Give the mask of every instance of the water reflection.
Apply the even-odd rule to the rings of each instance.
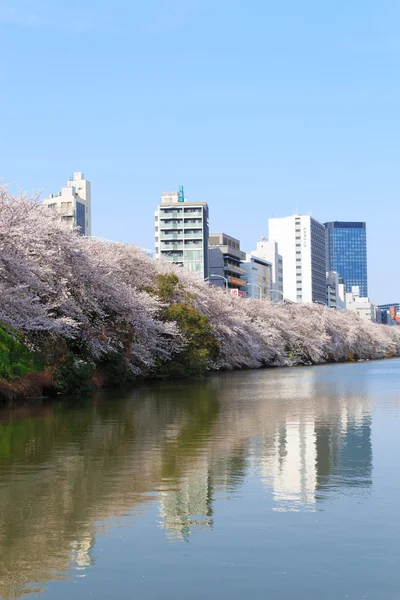
[[[325,500],[349,493],[367,494],[372,484],[371,393],[367,377],[337,377],[338,367],[239,373],[212,377],[205,382],[144,388],[123,397],[101,396],[80,406],[68,407],[62,403],[24,414],[7,412],[0,417],[0,596],[14,598],[44,588],[49,580],[62,579],[72,572],[82,575],[95,561],[95,543],[99,528],[105,528],[110,517],[128,516],[135,521],[151,503],[158,502],[158,524],[171,541],[189,541],[195,530],[213,531],[216,497],[235,498],[246,479],[261,483],[273,510],[323,510]]]

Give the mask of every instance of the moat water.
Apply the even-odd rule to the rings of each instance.
[[[113,391],[82,400],[63,399],[37,408],[25,407],[0,413],[0,596],[4,598],[85,599],[191,599],[362,600],[396,600],[400,595],[400,359],[365,363],[226,373],[200,381],[146,386],[130,392]]]

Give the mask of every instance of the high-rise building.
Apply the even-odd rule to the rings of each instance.
[[[278,301],[283,299],[283,270],[284,266],[282,257],[279,253],[278,244],[274,241],[270,241],[264,237],[261,237],[260,241],[258,241],[256,250],[252,251],[251,255],[256,256],[269,262],[272,266],[271,293],[271,301]]]
[[[241,261],[241,266],[245,269],[246,273],[244,277],[246,284],[244,290],[247,297],[263,300],[271,300],[272,264],[264,259],[255,256],[250,253],[246,253],[246,259]]]
[[[367,268],[366,222],[340,222],[336,221],[325,223],[326,235],[326,271],[336,271],[344,281],[346,292],[351,292],[353,286],[358,286],[360,290],[360,297],[368,297]]]
[[[244,253],[240,249],[240,241],[224,233],[212,233],[209,237],[209,278],[210,284],[218,286],[226,285],[226,287],[232,290],[243,291],[246,282],[243,278],[246,272],[241,265],[241,261],[244,257]]]
[[[325,238],[325,229],[323,225],[309,215],[297,215],[281,218],[269,218],[269,240],[277,242],[279,251],[282,257],[284,269],[283,278],[283,292],[285,299],[301,303],[316,302],[326,304]]]
[[[76,172],[68,181],[66,186],[62,187],[61,192],[55,195],[51,194],[49,198],[43,200],[43,204],[51,209],[59,211],[61,220],[72,228],[79,227],[79,231],[82,235],[91,236],[91,183],[85,179],[83,172]]]
[[[209,235],[208,206],[206,202],[189,202],[184,197],[182,186],[178,192],[170,192],[162,193],[161,202],[155,214],[155,247],[157,259],[162,257],[169,261],[173,262],[194,273],[202,279],[208,278],[208,239]]]

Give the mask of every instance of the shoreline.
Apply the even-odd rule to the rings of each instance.
[[[0,409],[16,407],[25,403],[40,405],[42,401],[47,400],[51,401],[61,396],[67,396],[71,398],[88,397],[100,392],[105,392],[109,389],[115,389],[126,390],[148,385],[163,384],[175,384],[206,380],[211,376],[247,371],[255,371],[271,369],[288,369],[334,365],[355,364],[388,360],[400,359],[400,354],[363,359],[328,361],[315,363],[307,362],[299,362],[295,364],[277,365],[267,365],[254,368],[245,367],[233,369],[211,369],[205,374],[200,376],[174,377],[141,376],[130,382],[113,383],[112,385],[99,385],[88,378],[87,383],[92,386],[90,390],[83,393],[65,393],[54,389],[54,383],[51,378],[51,374],[49,369],[36,373],[28,373],[23,376],[12,381],[0,379]]]

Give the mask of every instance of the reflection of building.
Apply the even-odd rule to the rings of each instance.
[[[202,464],[196,464],[193,470],[176,481],[176,488],[171,490],[161,491],[159,496],[160,512],[163,520],[162,525],[167,531],[168,538],[172,541],[188,541],[193,528],[207,528],[212,526],[211,488],[210,487],[208,463],[205,457]]]
[[[262,467],[262,474],[267,485],[272,488],[273,496],[279,510],[312,509],[318,500],[322,500],[321,491],[335,487],[357,487],[366,488],[372,484],[372,465],[371,420],[369,413],[365,411],[365,405],[362,399],[351,402],[338,399],[337,411],[327,404],[327,414],[305,414],[284,422],[276,423],[273,435],[267,434],[263,448]],[[321,405],[325,399],[321,397]]]
[[[71,543],[72,555],[72,559],[75,563],[78,570],[83,569],[89,566],[93,566],[95,563],[94,559],[92,555],[92,551],[95,543],[95,538],[93,533],[90,533],[80,539],[75,541]]]
[[[48,199],[43,200],[43,204],[49,208],[59,210],[61,220],[72,228],[79,227],[79,231],[82,235],[91,236],[91,186],[90,182],[84,179],[84,174],[80,172],[76,172],[73,177],[69,179],[67,186],[63,187],[61,192],[56,195],[51,194]]]
[[[317,481],[316,459],[317,461],[315,425],[313,420],[300,418],[276,427],[273,446],[269,448],[268,453],[263,464],[263,476],[270,479],[274,497],[280,508],[295,509],[299,503],[303,506],[310,507],[315,504],[315,493]]]

